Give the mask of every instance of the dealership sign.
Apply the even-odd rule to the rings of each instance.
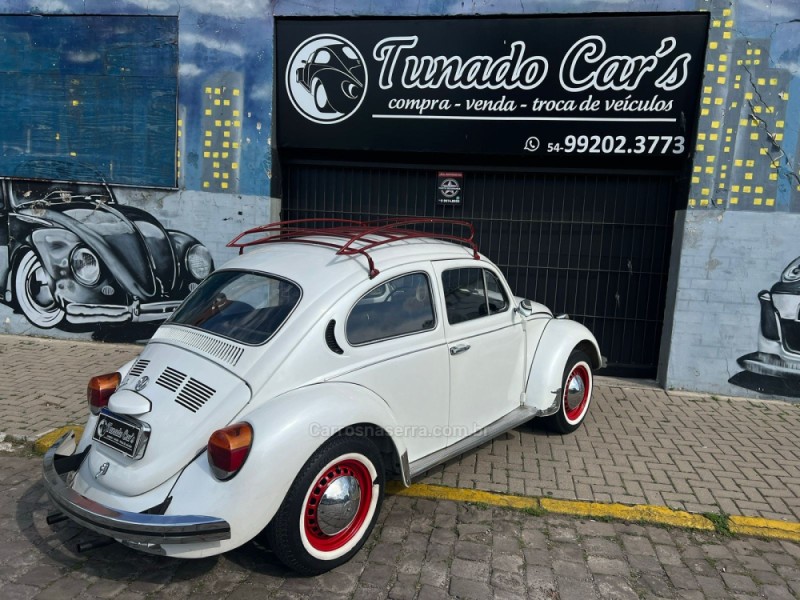
[[[277,141],[282,148],[352,150],[512,156],[533,164],[544,161],[640,164],[655,159],[675,165],[687,157],[694,127],[708,22],[705,14],[677,14],[669,15],[613,15],[584,17],[368,19],[278,19],[276,27],[277,51]]]

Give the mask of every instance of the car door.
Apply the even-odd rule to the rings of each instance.
[[[404,439],[411,462],[443,448],[447,445],[449,361],[442,323],[443,318],[434,301],[430,262],[414,270],[388,276],[385,280],[372,283],[358,291],[359,297],[348,313],[345,324],[346,352],[353,360],[353,370],[336,379],[367,387],[381,397],[390,406],[398,425],[398,430],[388,434]]]
[[[520,406],[524,382],[523,370],[525,334],[520,318],[513,309],[510,294],[501,277],[490,266],[473,261],[444,261],[436,264],[450,365],[449,445],[495,421]]]

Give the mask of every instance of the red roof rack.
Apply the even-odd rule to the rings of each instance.
[[[226,246],[238,248],[241,255],[245,247],[278,242],[297,242],[324,246],[335,248],[338,255],[351,255],[360,254],[367,259],[369,266],[369,277],[373,278],[380,273],[368,251],[378,246],[400,240],[423,238],[431,238],[457,242],[468,246],[472,249],[474,258],[479,259],[478,248],[474,239],[475,231],[472,223],[460,220],[422,217],[401,217],[367,221],[327,218],[319,219],[304,219],[276,222],[246,230],[229,242]],[[465,228],[470,232],[468,237],[425,231],[414,227],[427,224],[446,225]],[[246,241],[241,241],[245,236],[264,234],[259,237]]]

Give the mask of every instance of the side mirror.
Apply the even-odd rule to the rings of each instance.
[[[523,316],[530,316],[533,312],[533,307],[531,301],[527,299],[523,299],[519,304],[517,311]]]

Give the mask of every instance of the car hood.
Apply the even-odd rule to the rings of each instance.
[[[39,205],[18,209],[18,214],[48,221],[73,233],[94,251],[115,277],[131,294],[143,299],[149,299],[173,289],[177,276],[176,260],[169,235],[156,219],[142,210],[128,206],[113,205],[97,202],[72,201],[60,203],[50,203],[44,207]]]
[[[149,412],[134,417],[151,428],[150,438],[142,458],[136,460],[93,440],[88,467],[91,474],[106,472],[91,483],[125,496],[137,496],[157,487],[180,471],[205,449],[211,433],[231,423],[251,399],[250,388],[238,377],[211,361],[195,354],[176,350],[174,346],[150,342],[138,358],[109,403],[110,410],[115,408],[115,396],[136,394],[141,402],[151,404]],[[90,419],[90,427],[94,427],[98,419]]]

